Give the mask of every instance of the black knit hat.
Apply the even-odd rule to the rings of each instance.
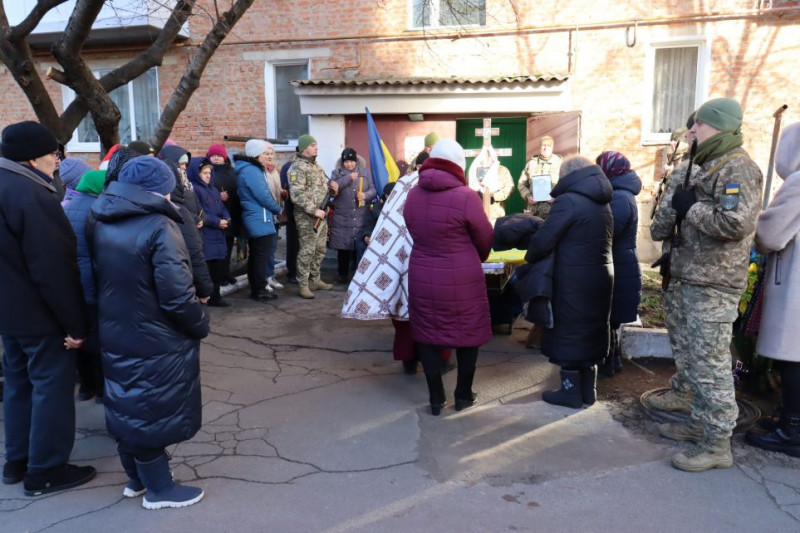
[[[341,158],[342,156],[342,162],[347,161],[352,161],[357,162],[357,155],[355,150],[351,148],[345,148],[342,153]]]
[[[14,161],[29,161],[57,151],[59,147],[58,141],[53,133],[46,127],[36,121],[25,121],[12,124],[3,129],[0,144],[0,152],[4,158]]]
[[[138,154],[143,155],[150,155],[154,154],[154,150],[150,144],[144,141],[135,140],[128,143],[127,148]]]

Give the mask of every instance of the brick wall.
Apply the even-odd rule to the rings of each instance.
[[[358,0],[345,3],[282,0],[256,3],[209,64],[201,84],[170,136],[197,154],[226,135],[265,135],[266,113],[263,58],[248,56],[313,48],[327,53],[310,61],[311,76],[328,78],[388,76],[481,76],[565,71],[572,64],[570,80],[573,108],[582,112],[582,152],[591,156],[606,148],[626,153],[649,187],[654,172],[657,147],[641,145],[641,133],[647,41],[678,35],[707,35],[712,46],[708,97],[732,96],[741,100],[745,108],[745,145],[764,168],[767,162],[774,108],[785,102],[792,106],[786,120],[798,121],[796,91],[791,77],[800,35],[792,25],[798,17],[766,15],[754,20],[735,17],[757,6],[757,2],[722,0],[710,2],[667,0],[636,3],[606,0],[580,0],[544,4],[530,0],[487,0],[487,30],[498,34],[473,38],[425,39],[419,32],[407,31],[408,0]],[[4,124],[34,117],[26,99],[5,68],[0,67],[0,123]],[[191,46],[174,48],[159,69],[160,98],[165,103],[183,72],[191,50]],[[593,26],[639,20],[635,46],[627,47],[625,27],[597,28]],[[90,53],[88,63],[122,61],[132,53]],[[673,20],[702,12],[730,19],[703,23]],[[209,25],[207,17],[199,15],[191,20],[192,35],[200,39]],[[61,104],[61,88],[53,81],[46,82],[58,108]],[[41,72],[53,62],[42,56]],[[510,35],[501,34],[515,28],[520,31]]]

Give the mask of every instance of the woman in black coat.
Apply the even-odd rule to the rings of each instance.
[[[636,173],[631,170],[629,160],[619,152],[604,151],[595,159],[612,185],[613,195],[610,204],[614,221],[613,244],[614,286],[610,324],[610,345],[608,354],[599,368],[600,375],[611,376],[622,369],[619,329],[622,324],[636,321],[641,297],[642,281],[637,249],[638,212],[635,196],[639,194],[642,188],[642,182]]]
[[[560,168],[560,179],[551,192],[553,201],[549,216],[531,239],[525,260],[533,263],[552,253],[554,257],[552,300],[553,328],[543,330],[542,351],[554,364],[561,366],[561,386],[559,390],[543,393],[543,399],[548,403],[576,408],[595,402],[596,364],[606,356],[609,343],[609,320],[613,283],[612,239],[613,221],[609,203],[612,197],[612,187],[600,168],[581,156],[566,159]]]
[[[168,198],[176,182],[172,172],[162,161],[150,157],[139,157],[125,164],[116,182],[112,182],[90,209],[93,217],[92,246],[98,293],[99,327],[106,387],[105,406],[108,431],[117,439],[120,459],[129,479],[122,495],[133,497],[147,491],[143,501],[144,508],[181,507],[195,503],[203,497],[202,489],[177,485],[172,479],[165,447],[191,438],[201,427],[201,404],[199,358],[200,340],[209,333],[209,318],[193,289],[189,253],[176,223],[182,218]]]

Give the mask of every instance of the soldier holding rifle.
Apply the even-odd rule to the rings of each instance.
[[[289,178],[290,195],[294,205],[294,215],[297,227],[299,244],[297,263],[298,294],[303,298],[310,299],[315,297],[313,290],[330,290],[332,285],[324,282],[320,276],[320,268],[326,252],[327,228],[326,211],[319,206],[327,199],[329,187],[335,195],[338,191],[338,184],[334,182],[329,183],[324,171],[316,161],[318,150],[317,141],[311,135],[302,135],[298,140],[298,150],[288,174]]]
[[[672,345],[684,356],[683,373],[694,396],[691,402],[691,418],[688,422],[663,424],[658,430],[664,437],[695,442],[697,446],[673,456],[671,464],[678,469],[694,472],[733,466],[729,440],[738,414],[731,371],[730,342],[740,296],[745,288],[750,246],[760,208],[763,179],[761,172],[744,149],[741,128],[743,114],[740,104],[731,98],[717,98],[707,102],[698,109],[690,133],[696,138],[697,150],[693,161],[699,168],[697,173],[687,172],[685,182],[676,186],[668,206],[663,203],[650,230],[654,239],[663,240],[671,236],[658,231],[665,226],[658,219],[672,217],[680,238],[675,238],[670,253],[670,279],[667,289],[667,323]]]

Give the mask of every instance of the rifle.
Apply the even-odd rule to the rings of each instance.
[[[650,219],[653,219],[663,196],[666,190],[667,179],[667,173],[665,172],[660,181],[653,204],[650,215]],[[680,140],[676,144],[675,148],[668,158],[667,165],[671,165],[674,166],[676,157],[680,147]]]
[[[329,184],[328,189],[324,198],[319,207],[319,209],[325,211],[325,216],[322,218],[316,218],[314,225],[314,230],[318,232],[322,222],[328,215],[332,207],[332,204],[337,194]]]
[[[668,252],[663,253],[659,259],[651,265],[651,268],[659,267],[659,272],[662,277],[662,290],[666,291],[670,280],[670,270],[671,254],[673,249],[681,245],[681,227],[683,220],[681,217],[677,217],[674,226],[670,243],[670,248]],[[697,146],[696,138],[692,143],[690,150],[690,157],[689,162],[683,182],[682,186],[688,189],[694,159],[696,154]]]

